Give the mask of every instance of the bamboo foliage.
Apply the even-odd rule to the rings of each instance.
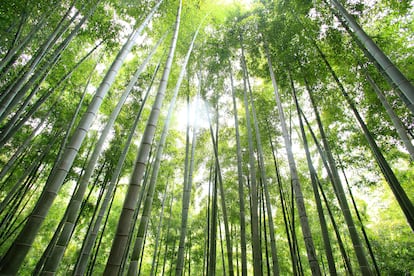
[[[332,5],[338,10],[340,15],[344,18],[346,22],[353,30],[355,34],[362,44],[367,49],[370,54],[378,63],[384,71],[384,72],[401,91],[408,100],[412,106],[414,102],[414,86],[410,82],[390,60],[383,52],[375,43],[365,32],[359,25],[353,17],[346,10],[341,3],[337,0],[331,0]]]
[[[412,8],[404,2],[379,0],[371,5],[336,0],[312,1],[241,1],[237,4],[226,1],[184,1],[41,0],[37,1],[6,1],[0,9],[0,274],[5,275],[244,275],[358,275],[406,275],[414,272],[412,231],[414,218],[411,188],[413,174],[412,85],[412,55],[410,51]],[[391,63],[391,59],[404,66],[405,76]],[[186,76],[187,90],[181,85]]]
[[[317,48],[319,53],[328,69],[332,75],[356,118],[373,153],[374,157],[378,164],[384,176],[391,188],[406,217],[408,222],[414,231],[414,206],[404,190],[401,186],[393,171],[385,159],[368,128],[364,121],[360,115],[354,103],[340,81],[338,77],[323,53],[319,48]],[[361,262],[361,269],[364,267],[368,267],[366,260],[364,266]],[[363,255],[361,252],[360,256],[362,259]]]

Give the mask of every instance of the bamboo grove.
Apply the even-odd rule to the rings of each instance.
[[[414,72],[414,5],[409,1],[352,1],[330,0],[300,1],[267,1],[149,0],[143,1],[87,0],[5,1],[0,6],[0,275],[369,275],[408,275],[414,272],[414,145]]]

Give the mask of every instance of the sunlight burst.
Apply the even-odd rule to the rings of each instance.
[[[197,129],[209,129],[209,124],[207,114],[207,110],[205,105],[205,101],[202,99],[197,100],[194,96],[190,101],[190,126],[193,127],[194,121],[195,116],[197,116],[196,125]],[[177,109],[175,117],[176,126],[180,131],[185,132],[187,123],[187,110],[185,102],[178,102],[177,105]],[[212,114],[209,116],[213,116]],[[197,115],[196,113],[197,110]]]

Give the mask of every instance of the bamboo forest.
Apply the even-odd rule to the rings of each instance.
[[[256,275],[414,275],[414,0],[62,0],[0,0],[0,275],[220,275],[237,276]]]

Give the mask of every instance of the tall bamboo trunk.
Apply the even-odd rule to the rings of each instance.
[[[143,212],[138,229],[137,237],[128,270],[128,275],[136,275],[138,262],[141,252],[145,234],[151,214],[154,193],[162,158],[164,146],[165,146],[172,117],[173,111],[175,107],[177,97],[186,71],[187,65],[199,30],[198,28],[194,35],[183,63],[180,74],[177,81],[173,96],[170,103],[167,116],[165,120],[160,140],[157,147],[157,153],[151,174],[148,192],[143,209]]]
[[[282,131],[283,136],[291,175],[291,178],[298,210],[298,214],[300,218],[301,227],[306,247],[308,259],[309,264],[313,275],[321,275],[321,273],[312,237],[304,203],[304,199],[302,191],[292,150],[292,147],[286,122],[282,105],[280,96],[278,90],[278,88],[274,74],[268,47],[265,41],[265,48],[269,70],[271,78],[277,104]]]
[[[97,65],[98,67],[99,62],[95,62],[95,64],[93,68],[90,72],[89,74],[85,85],[81,96],[76,108],[73,113],[71,120],[67,127],[65,131],[65,135],[61,143],[53,165],[52,174],[54,169],[55,170],[56,166],[62,155],[69,139],[70,134],[73,127],[74,126],[84,102],[93,74],[95,72]],[[100,59],[99,57],[98,60]]]
[[[404,189],[400,184],[393,171],[386,160],[378,146],[374,138],[370,132],[367,126],[360,115],[353,101],[343,86],[335,72],[328,61],[325,55],[317,45],[315,44],[318,51],[326,66],[330,72],[335,81],[357,120],[361,128],[371,150],[384,176],[399,204],[412,230],[414,231],[414,205],[408,197]],[[367,263],[363,265],[367,265]]]
[[[274,164],[278,186],[278,190],[281,203],[283,219],[288,242],[290,255],[291,259],[292,269],[293,275],[297,276],[297,260],[290,231],[288,216],[286,209],[285,197],[282,188],[282,183],[280,174],[279,170],[279,166],[276,157],[275,148],[272,141],[272,138],[269,131],[268,136],[269,134],[269,141],[271,148],[272,152],[272,156]],[[270,131],[270,127],[267,121],[267,126]]]
[[[0,262],[0,273],[9,274],[16,274],[29,250],[41,225],[60,189],[72,165],[82,143],[95,118],[103,99],[106,95],[126,57],[136,43],[136,39],[148,23],[155,11],[154,9],[145,20],[142,25],[133,32],[118,54],[104,78],[101,84],[91,102],[86,112],[83,116],[72,138],[53,173],[49,176],[42,193],[31,215],[16,239]],[[161,2],[159,2],[156,7],[158,7]]]
[[[208,186],[207,203],[206,212],[206,221],[204,239],[204,246],[203,267],[203,271],[202,276],[204,276],[208,275],[208,269],[210,264],[209,260],[210,252],[210,222],[211,218],[210,213],[211,201],[212,179],[212,175],[213,165],[210,165],[209,175]]]
[[[368,235],[366,231],[358,208],[350,186],[349,183],[347,176],[345,172],[345,169],[341,161],[338,156],[338,158],[342,173],[344,177],[347,189],[351,199],[352,204],[354,208],[355,213],[357,216],[367,247],[377,275],[380,276],[381,274],[372,248],[371,243],[369,240]]]
[[[218,174],[216,162],[214,164],[214,179],[211,181],[212,185],[212,191],[208,190],[211,195],[209,195],[209,199],[212,198],[211,207],[210,206],[211,211],[208,213],[211,213],[209,223],[209,240],[208,251],[209,255],[207,267],[207,276],[216,276],[216,271],[217,241],[217,196]]]
[[[155,246],[154,244],[154,249],[151,268],[150,276],[156,275],[158,267],[160,254],[159,249],[160,239],[161,233],[161,229],[163,225],[164,214],[164,210],[167,197],[168,185],[168,180],[165,186],[165,188],[161,205],[161,210],[159,216],[159,220],[157,228]],[[175,189],[173,185],[172,190]]]
[[[118,273],[121,265],[125,250],[129,232],[135,222],[133,219],[141,186],[141,182],[145,171],[151,145],[154,135],[159,116],[160,110],[165,96],[165,92],[175,51],[177,41],[180,22],[181,8],[181,1],[180,1],[177,14],[174,33],[171,42],[170,49],[159,88],[143,135],[135,163],[134,169],[132,175],[118,223],[114,240],[112,244],[110,255],[106,265],[104,275],[113,275]]]
[[[188,219],[192,188],[193,180],[194,163],[195,159],[195,153],[197,137],[197,106],[198,102],[197,100],[195,111],[194,119],[193,124],[191,148],[190,159],[188,163],[188,176],[185,172],[185,177],[188,181],[184,181],[183,190],[182,205],[181,218],[180,235],[177,255],[175,275],[179,276],[183,275],[184,265],[185,243],[188,230]],[[187,132],[189,129],[187,126]],[[188,154],[186,160],[186,162],[188,158]]]
[[[78,32],[82,26],[93,13],[101,0],[97,0],[90,11],[84,16],[71,32],[53,53],[52,55],[45,65],[40,67],[40,69],[36,71],[44,58],[51,49],[53,44],[62,36],[64,32],[75,19],[79,11],[72,18],[65,28],[62,23],[59,25],[36,55],[33,61],[22,77],[16,80],[12,85],[8,87],[4,93],[6,95],[5,99],[2,99],[0,106],[0,121],[4,120],[5,116],[10,113],[13,108],[24,96],[29,89],[34,83],[38,79],[46,72],[51,69],[60,57],[60,56],[63,51]]]
[[[153,154],[156,153],[156,146],[152,143],[154,143],[154,138],[153,138],[150,149],[148,160],[148,164],[143,175],[142,186],[140,191],[138,197],[136,208],[133,215],[132,220],[136,224],[138,217],[141,212],[141,207],[149,188],[148,184],[150,180],[150,176],[152,169],[153,163],[154,165],[156,155]],[[125,266],[127,266],[127,262],[130,258],[132,253],[130,249],[133,245],[132,241],[136,233],[135,229],[135,225],[129,229],[127,238],[126,245],[121,261],[120,274],[124,274]],[[142,258],[139,265],[138,274],[139,274],[141,268]],[[147,234],[145,231],[144,242],[143,248],[144,247],[146,242],[145,238]],[[141,258],[144,253],[144,249],[141,254]]]
[[[59,87],[67,81],[72,75],[75,70],[101,45],[103,41],[97,45],[93,48],[72,67],[69,72],[68,72],[59,80],[57,84],[48,90],[31,106],[30,110],[26,112],[23,116],[21,114],[25,111],[31,100],[36,93],[40,87],[40,82],[34,87],[27,98],[24,101],[19,108],[13,115],[13,116],[1,130],[0,137],[0,147],[2,147],[9,139],[13,137],[16,132],[22,128],[22,127],[27,121],[52,94],[57,91]],[[64,87],[62,89],[64,92]]]
[[[341,15],[346,21],[348,25],[352,28],[355,34],[360,41],[371,55],[378,63],[381,66],[385,73],[405,96],[411,104],[414,104],[414,86],[410,82],[391,61],[375,43],[365,32],[357,22],[353,16],[349,14],[342,4],[337,0],[330,0],[331,4],[338,10]]]
[[[378,98],[381,102],[393,124],[399,136],[410,156],[412,160],[413,162],[414,160],[414,147],[401,121],[397,115],[394,111],[392,107],[387,100],[384,94],[372,78],[366,69],[365,74],[366,78],[371,86],[375,92]]]
[[[93,227],[87,232],[83,245],[73,272],[73,275],[84,275],[86,270],[89,259],[91,253],[99,231],[102,221],[110,203],[116,188],[116,185],[123,166],[133,138],[138,124],[141,118],[141,114],[149,95],[151,89],[153,85],[153,82],[158,71],[160,63],[156,67],[146,93],[141,103],[139,110],[131,127],[122,152],[119,158],[116,166],[112,174],[106,193],[105,197],[103,201],[98,215]]]
[[[335,219],[329,205],[329,201],[326,196],[323,188],[318,178],[317,181],[318,187],[323,197],[323,199],[335,233],[343,260],[345,264],[347,272],[351,275],[354,275],[351,263],[348,254],[347,254]],[[325,152],[323,151],[318,139],[317,139],[315,134],[312,129],[309,122],[301,110],[302,118],[305,122],[311,135],[314,142],[317,147],[320,156],[323,164],[327,172],[328,176],[330,180],[333,185],[334,192],[339,202],[339,197],[335,185],[333,184],[335,181],[328,162]],[[325,137],[324,131],[322,128],[321,137]],[[319,113],[317,113],[316,117],[318,122]],[[308,92],[310,87],[307,87]],[[344,211],[341,209],[342,213]]]
[[[222,229],[221,225],[220,216],[218,216],[219,233],[220,241],[220,247],[221,257],[222,267],[223,275],[227,275],[226,270],[225,254],[224,253],[223,238]]]
[[[231,64],[229,64],[231,89],[233,105],[233,109],[235,128],[236,139],[237,153],[238,193],[239,197],[239,204],[240,234],[241,238],[240,242],[241,252],[242,276],[247,276],[247,258],[246,235],[245,208],[244,197],[244,184],[242,162],[242,153],[240,140],[240,136],[238,116],[236,100],[234,84],[232,68]]]
[[[52,252],[51,256],[45,264],[44,273],[55,273],[61,260],[74,230],[76,221],[78,216],[83,198],[88,186],[88,184],[96,165],[99,157],[102,153],[104,144],[123,106],[133,87],[136,83],[140,74],[144,70],[150,59],[155,52],[162,40],[162,38],[155,46],[153,49],[136,71],[120,98],[115,108],[112,112],[109,119],[104,128],[96,144],[85,171],[80,180],[75,194],[73,195],[67,208],[68,215],[66,218],[65,224],[57,243]]]
[[[274,276],[279,276],[279,265],[276,246],[274,224],[273,220],[272,209],[270,201],[270,194],[268,189],[266,172],[263,154],[263,150],[261,140],[260,130],[258,124],[257,116],[251,88],[249,78],[249,76],[245,59],[243,45],[241,45],[242,51],[242,62],[245,76],[248,86],[250,97],[250,103],[252,110],[253,119],[253,123],[255,131],[257,148],[259,160],[259,165],[262,182],[262,184],[264,191],[266,206],[266,211],[268,215],[269,232],[270,238],[272,261],[272,272]]]
[[[326,222],[320,197],[318,190],[317,179],[318,177],[311,158],[309,147],[303,123],[298,100],[295,87],[290,72],[289,73],[290,81],[292,89],[294,100],[296,106],[297,112],[299,119],[300,128],[302,137],[302,141],[304,146],[309,171],[311,179],[312,187],[317,208],[324,245],[325,252],[328,264],[329,270],[330,275],[337,275],[334,258],[332,252],[331,241],[330,243],[329,233]]]
[[[174,200],[174,189],[172,189],[171,197],[169,207],[169,211],[167,227],[167,231],[164,239],[165,241],[164,251],[163,258],[163,263],[161,275],[165,275],[165,269],[167,261],[168,244],[170,231],[171,227],[172,213],[172,207]]]
[[[247,97],[247,81],[245,76],[243,73],[243,82],[244,90],[243,94],[248,138],[249,157],[250,173],[250,182],[251,218],[252,243],[253,257],[253,261],[254,275],[257,276],[262,275],[261,258],[260,239],[258,225],[259,227],[258,212],[258,190],[256,182],[256,163],[254,159],[254,152],[253,139],[251,127],[251,121],[249,107]],[[242,34],[239,35],[240,44],[242,44]]]
[[[352,242],[353,246],[359,265],[359,267],[362,273],[368,275],[371,273],[369,267],[364,250],[363,246],[361,242],[357,231],[355,225],[342,184],[333,155],[330,148],[320,117],[313,95],[312,95],[308,86],[308,92],[309,96],[316,118],[322,141],[324,148],[324,155],[328,162],[330,170],[332,174],[332,182],[336,196],[338,200],[341,210],[345,219]]]
[[[213,145],[213,148],[216,166],[217,173],[218,177],[218,181],[220,192],[220,201],[222,210],[224,227],[225,227],[225,237],[226,241],[227,257],[229,265],[229,275],[232,276],[234,275],[233,259],[232,250],[232,243],[230,238],[230,234],[228,220],[227,209],[225,201],[225,195],[222,176],[220,163],[219,159],[218,148],[217,138],[215,138],[211,126],[210,128],[210,134]],[[218,121],[217,123],[216,137],[218,135]],[[206,106],[208,111],[207,104]],[[217,118],[218,120],[218,113]]]
[[[48,245],[42,254],[36,265],[32,274],[37,276],[38,274],[39,276],[46,260],[51,256],[49,256],[51,251],[55,245],[57,241],[57,239],[64,225],[64,219],[66,215],[67,217],[67,212],[65,211],[62,218],[59,223],[55,230],[55,231],[52,237],[49,241]],[[91,153],[92,153],[93,147],[96,140],[96,135],[94,135],[94,136],[91,140],[90,144],[88,147],[85,159],[81,167],[82,168],[80,173],[77,178],[77,180],[79,180],[81,176],[81,175],[84,171]],[[52,168],[52,172],[54,170],[53,166]]]
[[[20,39],[15,39],[14,43],[7,53],[0,62],[0,71],[3,77],[8,71],[7,68],[11,68],[10,64],[16,59],[21,50],[25,48],[35,36],[37,32],[41,30],[47,21],[48,17],[53,14],[54,14],[55,10],[59,7],[59,4],[55,3],[57,4],[52,4],[50,12],[45,12],[39,19],[34,26],[33,25],[27,35]],[[72,9],[71,5],[68,10]],[[23,19],[22,22],[23,24]]]

